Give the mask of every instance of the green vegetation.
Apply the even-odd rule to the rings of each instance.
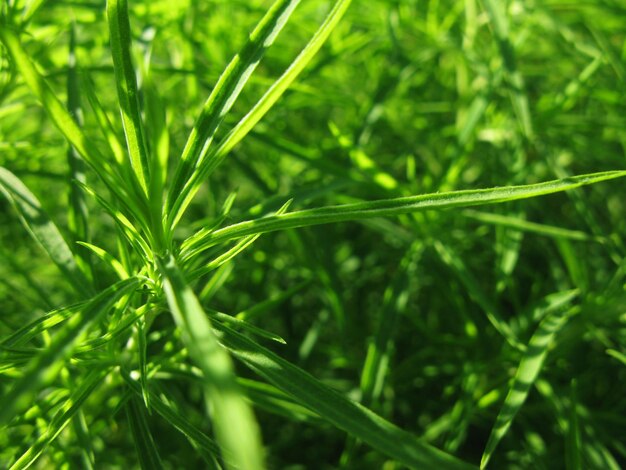
[[[626,6],[617,0],[583,2],[466,0],[348,0],[70,1],[10,0],[0,6],[0,468],[119,469],[387,469],[618,469],[626,466],[626,216]]]

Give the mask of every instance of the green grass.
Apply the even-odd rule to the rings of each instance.
[[[620,385],[626,382],[626,213],[624,188],[626,145],[626,10],[618,1],[552,2],[283,0],[180,2],[100,2],[3,2],[0,14],[0,468],[282,469],[509,468],[619,469],[626,465],[626,405]]]

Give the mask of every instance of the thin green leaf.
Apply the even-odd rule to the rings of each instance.
[[[202,183],[223,160],[233,147],[243,139],[273,106],[318,52],[345,13],[352,0],[338,0],[322,24],[309,42],[280,78],[276,80],[270,88],[248,113],[228,134],[221,142],[219,146],[200,163],[193,174],[180,192],[170,210],[168,221],[172,227],[176,226],[190,202],[198,191]]]
[[[242,50],[230,62],[220,77],[215,87],[206,102],[188,138],[176,171],[168,196],[168,207],[171,211],[174,203],[179,196],[180,192],[188,181],[195,167],[204,160],[217,130],[226,115],[230,110],[259,63],[265,51],[271,46],[301,0],[276,0],[250,35],[248,41]]]
[[[192,272],[188,277],[193,280],[204,275],[228,262],[246,249],[256,241],[261,234],[256,234],[245,237],[234,245],[234,246],[202,267]],[[292,200],[290,199],[280,208],[275,213],[275,215],[279,215],[285,213],[291,204]],[[183,263],[186,259],[191,258],[194,254],[193,249],[188,252],[182,251],[181,256]]]
[[[143,215],[147,206],[145,198],[129,197],[126,184],[113,170],[108,159],[101,153],[93,143],[82,131],[35,67],[16,35],[9,27],[1,27],[0,32],[0,39],[6,47],[21,73],[28,86],[38,99],[58,129],[88,163],[116,197],[118,201],[143,224],[144,220]]]
[[[526,400],[529,391],[541,371],[549,347],[555,336],[563,327],[571,315],[578,311],[575,307],[569,310],[556,311],[545,318],[539,325],[536,331],[531,338],[517,370],[515,377],[495,423],[482,456],[480,468],[485,468],[497,446],[508,430],[514,418]]]
[[[276,215],[243,222],[213,231],[195,243],[194,249],[205,249],[231,239],[255,234],[315,225],[364,219],[375,217],[387,217],[427,210],[435,210],[491,204],[540,196],[565,191],[583,186],[626,176],[626,171],[609,171],[576,176],[537,184],[502,187],[485,189],[456,191],[348,204],[296,211],[281,215]]]
[[[252,412],[236,382],[231,359],[227,352],[220,347],[212,330],[211,325],[197,298],[184,279],[173,257],[158,261],[159,269],[163,277],[163,287],[173,316],[182,333],[184,342],[191,356],[204,373],[204,387],[207,401],[210,405],[213,420],[220,445],[232,459],[232,467],[245,470],[263,468],[263,455],[258,427]]]
[[[12,203],[16,209],[24,225],[36,241],[40,244],[60,270],[65,274],[80,295],[83,296],[90,291],[89,283],[78,267],[73,254],[56,225],[50,219],[41,206],[40,202],[14,174],[4,168],[0,167],[0,190]]]
[[[70,353],[72,348],[89,325],[95,322],[108,311],[116,303],[133,292],[141,281],[136,278],[130,278],[116,283],[95,296],[70,318],[59,332],[54,335],[51,344],[29,361],[21,378],[10,390],[3,399],[3,405],[0,409],[0,427],[7,423],[15,414],[19,413],[32,403],[36,389],[54,380],[64,364],[64,359]]]
[[[344,430],[350,435],[362,440],[381,452],[410,467],[419,468],[460,469],[470,469],[474,467],[421,441],[358,404],[349,400],[339,393],[317,380],[306,372],[238,333],[223,325],[215,325],[224,335],[220,340],[230,351],[235,356],[278,388],[289,395],[298,403],[308,408],[337,427]]]
[[[106,7],[114,69],[121,115],[131,164],[137,179],[144,192],[148,195],[149,167],[149,160],[145,142],[143,127],[139,105],[136,77],[130,54],[131,44],[131,35],[127,4],[127,0],[108,0]]]
[[[121,263],[114,257],[109,253],[97,246],[89,243],[81,242],[77,242],[78,244],[83,246],[90,250],[107,265],[110,269],[114,271],[120,279],[125,279],[129,277],[129,275]]]

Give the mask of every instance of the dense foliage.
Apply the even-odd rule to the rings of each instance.
[[[70,1],[10,0],[0,6],[0,468],[137,468],[345,469],[446,468],[621,469],[626,463],[626,206],[626,20],[626,6],[617,0],[579,2],[468,0],[344,0]]]

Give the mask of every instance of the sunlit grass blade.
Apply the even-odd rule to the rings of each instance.
[[[20,346],[30,341],[36,336],[62,322],[83,308],[84,303],[53,310],[23,326],[5,338],[0,342],[0,346],[5,347]]]
[[[95,322],[112,308],[114,304],[128,296],[136,289],[140,282],[136,277],[117,282],[94,297],[68,319],[60,331],[53,336],[51,344],[31,360],[25,368],[22,377],[13,386],[3,399],[3,406],[0,410],[0,428],[4,425],[15,415],[31,404],[37,389],[55,379],[60,370],[64,365],[64,360],[87,327]]]
[[[281,336],[257,327],[248,322],[220,312],[207,309],[211,316],[216,320],[231,326],[232,328],[236,329],[238,328],[260,337],[275,341],[282,344],[286,344],[286,341]]]
[[[126,414],[129,422],[139,461],[143,470],[158,470],[164,468],[160,456],[148,423],[145,408],[137,398],[133,397],[126,404]]]
[[[481,469],[486,467],[500,440],[504,437],[516,415],[524,403],[531,388],[541,370],[550,345],[556,335],[563,327],[571,315],[577,312],[578,308],[574,307],[573,309],[557,311],[546,317],[539,325],[536,331],[531,338],[517,370],[515,377],[496,420],[481,459]]]
[[[203,266],[195,270],[189,275],[189,279],[193,280],[204,275],[228,262],[245,250],[257,240],[260,234],[256,234],[245,237],[228,250]],[[289,200],[280,208],[276,211],[275,215],[279,215],[285,213],[291,204],[292,200]],[[189,252],[182,251],[181,256],[182,260],[193,258],[194,253],[192,248]]]
[[[131,35],[127,4],[127,0],[107,0],[107,18],[109,27],[111,47],[117,87],[117,92],[130,161],[135,177],[131,181],[131,185],[137,182],[143,192],[142,199],[146,199],[150,212],[144,216],[150,220],[150,226],[149,235],[156,251],[160,252],[164,247],[164,233],[162,223],[162,213],[163,205],[160,181],[162,177],[162,173],[158,166],[158,155],[154,151],[152,157],[148,153],[146,139],[139,102],[136,73],[131,58]],[[157,169],[157,174],[151,175],[151,168]],[[151,164],[151,157],[156,163]]]
[[[88,281],[78,266],[71,250],[57,227],[44,211],[39,201],[21,181],[13,174],[4,168],[0,167],[0,190],[12,203],[16,209],[24,225],[34,238],[44,249],[50,258],[72,283],[81,296],[87,295],[91,289]]]
[[[109,369],[98,369],[88,372],[77,388],[73,391],[60,411],[55,415],[43,434],[39,436],[29,449],[9,468],[12,470],[25,469],[32,465],[41,455],[52,442],[57,438],[70,422],[73,418],[74,419],[84,403],[90,395],[102,382],[105,376],[109,373]]]
[[[232,467],[245,470],[263,468],[263,455],[258,427],[252,411],[237,384],[231,359],[227,351],[218,344],[207,315],[203,310],[197,298],[184,279],[173,258],[159,260],[159,269],[163,277],[163,286],[171,312],[182,333],[184,342],[192,358],[201,369],[204,375],[204,386],[206,398],[212,412],[212,418],[220,445],[232,460]]]
[[[109,28],[111,47],[120,111],[126,137],[127,145],[131,164],[137,179],[145,193],[148,194],[149,169],[149,159],[146,147],[142,120],[139,105],[137,84],[135,72],[131,58],[131,40],[130,21],[128,15],[128,9],[126,0],[107,0],[107,20]]]
[[[207,100],[187,140],[175,173],[168,196],[168,209],[172,209],[172,205],[191,176],[196,166],[204,160],[216,132],[224,118],[230,110],[247,82],[255,70],[266,50],[271,46],[301,0],[276,0],[250,35],[248,41],[244,47],[230,62],[220,77],[211,94]]]
[[[356,438],[360,439],[385,454],[410,467],[417,468],[470,469],[474,467],[461,461],[454,457],[426,444],[358,404],[349,400],[339,393],[317,380],[306,372],[238,333],[222,325],[215,326],[225,334],[220,341],[229,349],[231,353],[278,388],[289,395],[300,404],[315,412],[321,417]]]
[[[126,238],[130,245],[134,248],[136,253],[141,256],[147,261],[151,259],[151,250],[147,242],[134,225],[120,210],[116,209],[108,202],[87,185],[81,185],[84,190],[93,197],[96,201],[111,217],[117,225],[121,234]]]
[[[270,88],[248,113],[228,134],[220,143],[218,147],[208,155],[197,168],[180,192],[171,206],[168,220],[171,227],[176,226],[191,200],[195,195],[203,182],[223,160],[233,147],[242,140],[273,106],[318,52],[349,7],[351,0],[338,0],[314,36],[288,68],[273,84]]]
[[[116,273],[119,279],[125,279],[129,277],[129,275],[121,263],[112,255],[98,246],[89,243],[81,242],[76,242],[83,246],[91,251],[99,258],[104,262],[106,266]]]
[[[427,210],[436,210],[484,205],[529,198],[565,191],[583,186],[626,176],[626,171],[609,171],[582,175],[536,184],[448,192],[356,203],[290,212],[282,215],[276,215],[243,222],[213,231],[201,240],[195,241],[195,249],[205,249],[227,240],[255,234],[315,225],[364,219],[375,217],[387,217]]]
[[[38,99],[58,129],[93,169],[121,203],[125,204],[129,211],[140,219],[143,212],[142,207],[145,207],[146,201],[140,199],[128,197],[127,187],[112,167],[109,159],[105,157],[82,131],[35,67],[16,35],[9,27],[2,27],[0,31],[0,39],[6,47],[21,73],[28,86]]]

